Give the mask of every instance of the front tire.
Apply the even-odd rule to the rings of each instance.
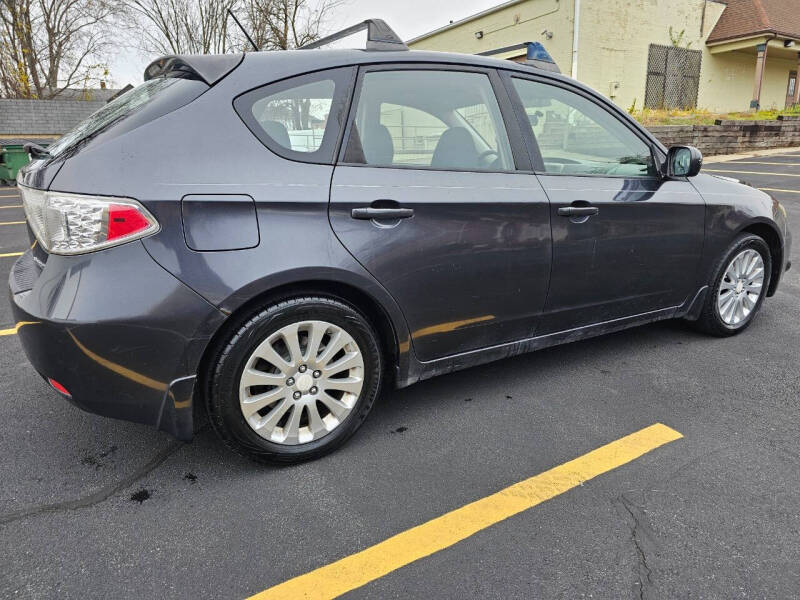
[[[709,291],[704,301],[703,309],[696,324],[698,328],[709,334],[721,337],[736,335],[748,327],[759,312],[769,286],[771,271],[771,256],[768,245],[761,237],[751,234],[742,234],[736,239],[717,263]]]
[[[262,463],[275,464],[290,464],[318,458],[340,447],[363,423],[370,411],[380,390],[383,366],[377,337],[368,321],[354,308],[340,301],[323,297],[302,297],[287,300],[268,306],[251,317],[234,332],[220,350],[212,367],[207,396],[207,405],[211,423],[224,442],[236,452]]]

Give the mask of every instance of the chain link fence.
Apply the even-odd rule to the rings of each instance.
[[[688,109],[695,108],[697,103],[702,56],[702,51],[685,48],[652,44],[649,47],[647,81],[645,99],[645,107],[655,109],[669,108]]]

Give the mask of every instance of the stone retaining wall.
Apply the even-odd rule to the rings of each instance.
[[[780,116],[777,121],[754,121],[717,120],[715,125],[702,126],[698,125],[676,126],[652,126],[648,128],[665,146],[680,145],[691,145],[696,147],[706,156],[741,153],[745,151],[800,146],[800,116]]]

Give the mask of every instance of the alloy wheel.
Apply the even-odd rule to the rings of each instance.
[[[752,249],[746,249],[738,254],[731,260],[726,269],[719,287],[717,302],[717,309],[720,319],[730,327],[737,327],[747,320],[757,304],[763,291],[764,280],[765,276],[763,259],[760,253]]]
[[[364,385],[364,360],[360,349],[352,336],[341,327],[325,321],[301,321],[283,327],[266,338],[252,353],[246,362],[240,378],[239,397],[242,414],[249,425],[257,434],[271,442],[286,445],[298,445],[318,440],[337,428],[347,417],[355,406]]]

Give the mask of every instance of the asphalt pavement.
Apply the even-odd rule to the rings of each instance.
[[[728,340],[705,337],[679,322],[665,322],[555,348],[448,375],[385,395],[355,438],[335,454],[311,463],[285,468],[264,468],[231,454],[207,428],[185,445],[149,428],[86,414],[66,403],[37,376],[22,353],[6,297],[0,300],[0,573],[0,598],[245,598],[356,553],[659,422],[683,436],[511,515],[414,561],[345,594],[346,598],[800,598],[800,373],[800,151],[706,165],[705,170],[766,188],[785,205],[794,234],[793,268],[747,332]],[[25,220],[15,189],[0,187],[0,274],[5,282],[14,257],[28,245],[24,225],[2,225]]]

